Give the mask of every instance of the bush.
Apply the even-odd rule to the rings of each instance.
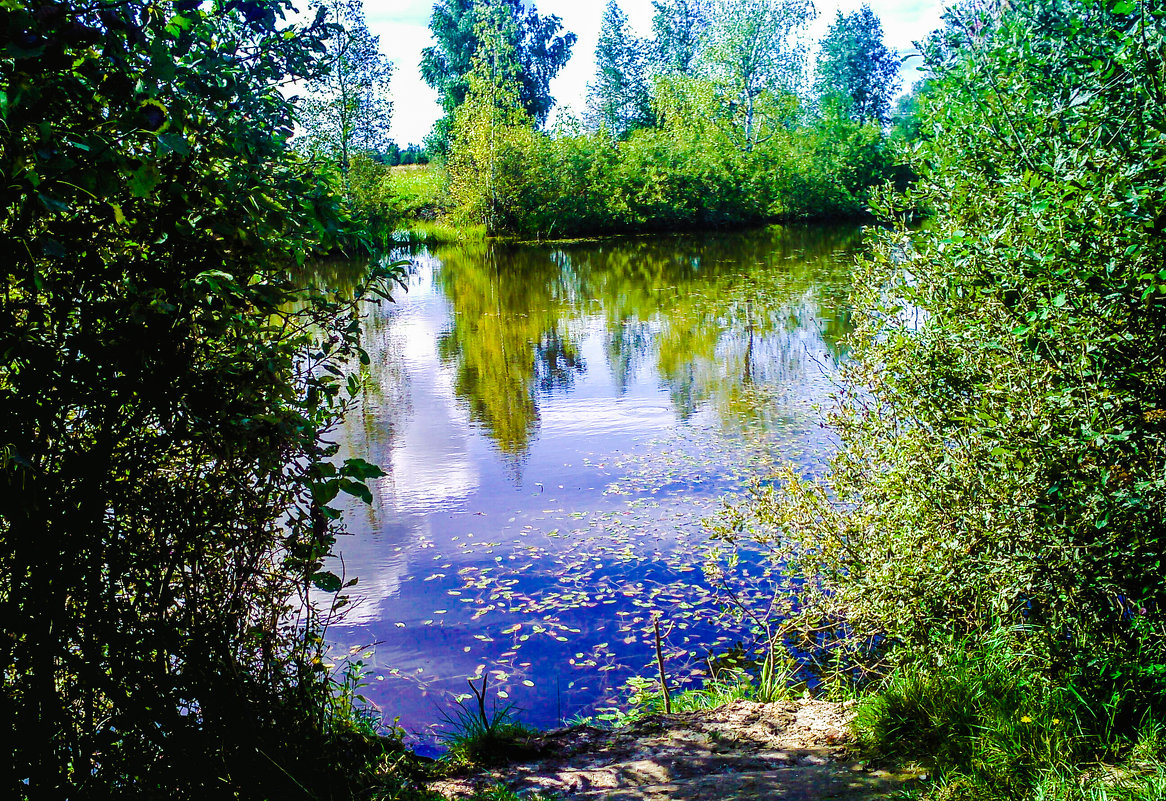
[[[0,711],[14,738],[0,756],[2,795],[17,798],[178,798],[338,796],[350,791],[381,745],[330,714],[331,683],[319,659],[324,619],[307,594],[313,585],[332,594],[342,582],[320,568],[336,534],[338,513],[327,504],[341,491],[367,496],[363,481],[378,472],[363,462],[333,463],[335,449],[321,441],[360,384],[340,368],[358,356],[356,298],[303,289],[294,277],[301,262],[316,252],[361,245],[331,188],[290,152],[291,108],[276,88],[287,74],[309,73],[320,30],[286,28],[277,22],[289,7],[279,2],[81,5],[48,1],[35,6],[6,4],[0,14],[0,168],[9,179],[0,194],[0,239],[6,255],[0,310]]]
[[[855,646],[903,667],[872,714],[872,737],[962,777],[965,797],[1022,797],[1059,790],[1053,770],[1080,777],[1079,762],[1100,753],[1116,760],[1146,720],[1162,719],[1166,657],[1166,367],[1166,176],[1166,96],[1161,82],[1166,24],[1158,8],[1088,1],[1026,0],[1007,4],[967,4],[952,10],[926,50],[932,77],[919,100],[924,130],[913,166],[922,178],[908,198],[887,198],[886,214],[926,208],[933,217],[922,228],[874,231],[872,254],[856,269],[854,358],[833,419],[842,443],[826,482],[807,481],[790,468],[725,519],[720,535],[730,544],[760,543],[772,565],[792,576],[794,620],[814,648]],[[1026,632],[1016,651],[992,646],[996,624]],[[1052,722],[1071,710],[1079,733],[1062,735]],[[1022,710],[1039,725],[1019,726],[1009,710]]]
[[[946,33],[930,50],[935,77],[924,103],[935,133],[921,148],[919,191],[904,202],[933,210],[934,219],[921,230],[876,231],[873,256],[859,264],[855,281],[858,328],[847,388],[834,419],[843,441],[827,487],[806,483],[791,473],[779,478],[783,491],[761,493],[745,516],[781,547],[774,557],[803,574],[808,614],[846,622],[849,631],[925,651],[936,629],[961,637],[988,629],[993,619],[1029,626],[1068,669],[1081,654],[1116,654],[1155,673],[1166,661],[1166,584],[1163,580],[1166,434],[1166,270],[1166,239],[1161,235],[1163,106],[1155,82],[1163,26],[1157,18],[1111,12],[1093,3],[1052,4],[1031,0],[1000,14],[952,12]],[[1145,30],[1148,47],[1129,45],[1128,32]],[[1124,137],[1096,133],[1118,125]]]

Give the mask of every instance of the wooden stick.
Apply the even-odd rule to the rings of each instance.
[[[672,707],[670,693],[667,680],[662,648],[662,641],[658,617],[654,617],[653,622],[654,626],[656,654],[660,680],[664,700],[665,714],[672,714]]]

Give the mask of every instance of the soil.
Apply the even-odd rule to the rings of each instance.
[[[775,801],[868,801],[886,798],[918,778],[918,774],[873,769],[855,756],[849,725],[853,716],[852,705],[806,700],[766,704],[740,701],[713,710],[647,717],[625,727],[609,730],[580,725],[539,734],[522,743],[523,759],[507,766],[437,781],[430,787],[450,799],[465,798],[477,790],[502,785],[521,794],[538,793],[546,797],[627,801],[771,799]]]

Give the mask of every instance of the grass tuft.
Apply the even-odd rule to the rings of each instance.
[[[470,696],[458,697],[455,711],[441,713],[449,729],[440,739],[448,750],[445,760],[456,765],[490,765],[508,762],[526,752],[525,742],[535,731],[517,722],[515,704],[498,705],[496,698],[491,705],[491,710],[487,712],[487,678],[483,676],[480,688],[469,682],[475,702],[472,706],[465,703]]]

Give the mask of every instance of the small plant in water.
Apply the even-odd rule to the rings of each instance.
[[[439,738],[448,749],[448,758],[455,762],[471,764],[489,764],[507,761],[524,750],[522,741],[532,734],[531,730],[516,721],[516,706],[512,702],[499,707],[496,698],[491,704],[491,710],[487,712],[487,675],[482,675],[480,687],[475,685],[473,679],[467,680],[472,694],[456,697],[457,708],[451,712],[442,711],[441,715],[449,730]],[[475,700],[473,706],[467,706],[466,701],[471,697]]]

